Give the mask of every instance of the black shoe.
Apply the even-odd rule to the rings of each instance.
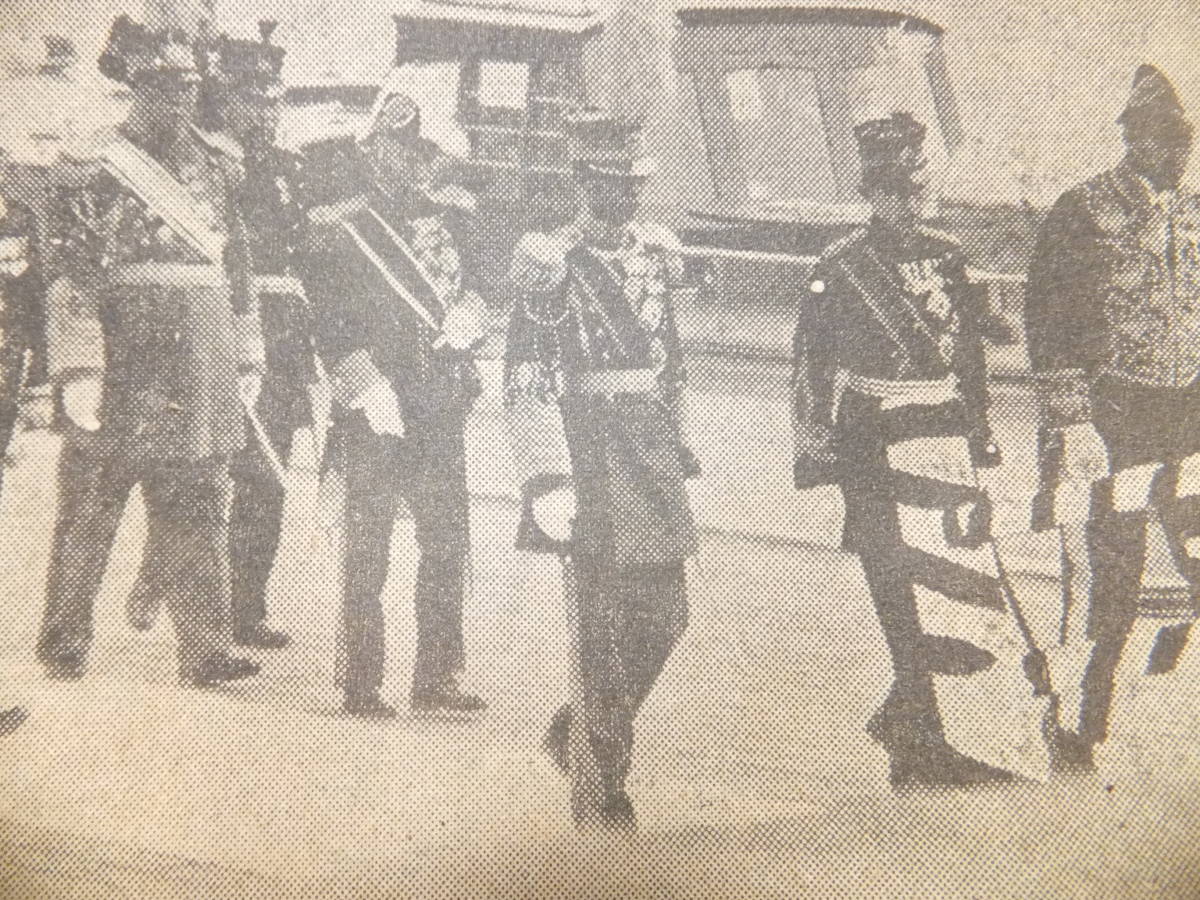
[[[346,715],[364,719],[379,720],[387,720],[396,718],[397,714],[395,707],[383,701],[375,692],[364,694],[346,694],[341,711]]]
[[[463,692],[455,683],[448,683],[427,687],[413,688],[410,698],[413,710],[420,712],[442,712],[465,713],[481,712],[487,708],[486,702],[480,697]]]
[[[1081,736],[1060,727],[1055,727],[1048,743],[1050,754],[1051,771],[1057,774],[1071,774],[1082,775],[1093,774],[1097,771],[1093,756],[1093,744]]]
[[[260,671],[259,665],[250,660],[221,653],[209,657],[181,674],[181,681],[185,686],[201,688],[213,687],[227,682],[256,676]]]
[[[1012,783],[1019,780],[1018,776],[1006,770],[1000,769],[966,755],[943,743],[924,747],[890,751],[890,766],[889,781],[896,790],[901,791],[914,789],[961,788]]]
[[[235,628],[234,643],[240,646],[257,649],[276,650],[283,649],[289,646],[291,641],[286,633],[269,628],[264,623],[260,622],[247,628]]]
[[[562,775],[569,775],[569,743],[572,718],[572,708],[568,705],[564,705],[554,715],[543,737],[541,747]]]
[[[83,677],[86,667],[85,659],[82,654],[70,653],[65,653],[43,658],[42,662],[48,677],[57,681],[78,681]]]
[[[575,826],[582,830],[596,829],[615,832],[633,832],[637,830],[636,815],[631,801],[625,790],[619,790],[606,797],[600,803],[573,803],[572,816]]]
[[[0,736],[6,736],[11,734],[19,728],[22,723],[26,720],[28,714],[26,710],[20,707],[14,707],[6,710],[0,711]]]

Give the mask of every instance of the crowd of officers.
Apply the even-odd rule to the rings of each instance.
[[[86,671],[96,596],[130,490],[140,485],[149,521],[143,568],[127,609],[133,626],[147,629],[162,605],[175,623],[181,682],[201,688],[256,675],[258,666],[235,648],[283,649],[289,637],[268,626],[265,593],[279,539],[291,442],[306,427],[341,502],[338,679],[346,715],[382,720],[397,714],[380,693],[385,665],[383,591],[399,501],[411,510],[420,554],[414,600],[418,637],[410,700],[415,711],[475,713],[486,703],[460,687],[470,547],[464,428],[481,386],[473,358],[485,335],[485,307],[458,238],[474,208],[407,97],[384,89],[349,152],[295,156],[276,147],[283,54],[266,22],[257,40],[150,30],[124,16],[114,23],[99,68],[132,91],[133,106],[118,135],[59,189],[39,258],[26,212],[15,206],[0,214],[4,344],[0,356],[0,439],[10,436],[20,386],[54,380],[61,449],[56,523],[38,656],[51,678],[76,680]],[[1059,771],[1089,770],[1106,729],[1116,663],[1133,625],[1142,565],[1142,531],[1151,510],[1162,516],[1183,572],[1195,579],[1200,519],[1200,444],[1189,424],[1200,412],[1200,270],[1197,201],[1178,189],[1192,130],[1168,80],[1145,65],[1122,118],[1129,154],[1117,168],[1066,194],[1046,221],[1031,272],[1028,329],[1033,365],[1044,376],[1045,429],[1058,436],[1064,484],[1096,454],[1111,456],[1111,472],[1090,488],[1087,516],[1094,573],[1082,715],[1074,722],[1059,709],[1054,670],[1037,644],[993,550],[988,499],[974,471],[999,459],[987,428],[982,353],[988,302],[956,239],[921,225],[926,189],[923,125],[902,111],[856,128],[871,221],[824,252],[808,284],[795,341],[796,488],[839,482],[846,500],[845,547],[859,554],[894,664],[894,686],[866,729],[888,752],[894,786],[1007,782],[1036,769],[1036,756]],[[560,556],[574,639],[570,700],[553,716],[542,746],[570,781],[576,823],[629,829],[636,818],[626,790],[636,716],[687,624],[686,560],[698,550],[685,484],[699,469],[681,434],[683,367],[670,298],[686,275],[673,234],[638,218],[639,188],[650,171],[632,124],[587,107],[567,117],[578,210],[569,223],[521,238],[511,263],[503,398],[522,492],[517,548]],[[42,307],[46,273],[69,277],[79,315],[96,323],[102,347],[46,348]],[[947,680],[979,686],[975,693],[939,689]],[[990,704],[986,728],[961,728]],[[22,711],[0,716],[0,730],[18,725]]]

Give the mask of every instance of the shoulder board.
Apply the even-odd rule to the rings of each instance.
[[[918,224],[917,231],[922,235],[928,238],[945,243],[953,248],[961,248],[961,240],[954,234],[929,227],[924,225]]]
[[[849,234],[827,246],[819,256],[818,264],[830,261],[861,242],[867,236],[867,230],[861,227],[855,229]]]
[[[314,225],[319,226],[334,225],[341,220],[364,211],[367,207],[365,196],[357,196],[333,203],[315,206],[308,209],[307,214],[309,221]]]
[[[682,251],[683,247],[677,235],[671,229],[657,223],[636,221],[630,224],[629,229],[631,235],[637,240],[649,247],[674,252]]]

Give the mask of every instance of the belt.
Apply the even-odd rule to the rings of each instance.
[[[255,275],[252,279],[252,289],[256,296],[260,296],[264,294],[287,295],[305,298],[305,291],[303,285],[299,279],[293,276],[269,275]]]
[[[835,408],[840,402],[841,395],[848,389],[865,396],[873,397],[882,400],[884,409],[908,406],[936,406],[959,399],[958,380],[952,373],[938,380],[892,380],[871,377],[841,369],[835,379]]]
[[[595,370],[583,373],[574,381],[577,392],[586,395],[612,396],[617,395],[637,395],[653,393],[659,389],[659,369],[634,369]]]
[[[113,268],[110,278],[113,283],[121,286],[136,287],[218,288],[228,286],[225,270],[220,267],[209,264],[167,263],[150,262],[122,264]]]

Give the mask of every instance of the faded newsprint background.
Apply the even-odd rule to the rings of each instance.
[[[472,538],[463,687],[488,699],[487,712],[457,721],[408,713],[414,647],[415,530],[403,511],[393,537],[384,601],[388,653],[382,698],[400,708],[398,719],[377,723],[341,716],[334,672],[339,600],[334,555],[322,522],[313,442],[295,441],[282,539],[267,588],[270,623],[293,638],[287,650],[251,652],[262,674],[214,691],[186,690],[176,682],[175,635],[165,614],[145,633],[130,628],[125,610],[142,558],[147,525],[139,492],[128,502],[97,602],[89,670],[80,681],[50,681],[33,655],[44,607],[61,438],[35,400],[26,405],[6,454],[0,522],[0,706],[22,705],[29,718],[0,742],[0,897],[926,897],[1200,897],[1200,640],[1193,639],[1169,674],[1144,674],[1159,627],[1194,617],[1186,586],[1152,534],[1145,578],[1147,603],[1122,658],[1109,739],[1097,749],[1095,774],[966,791],[893,792],[885,754],[863,727],[889,689],[890,664],[857,556],[842,547],[842,503],[836,488],[792,488],[791,341],[807,276],[756,275],[734,256],[698,261],[710,287],[676,310],[688,369],[685,435],[704,472],[689,488],[702,542],[688,565],[690,624],[638,718],[629,793],[639,814],[636,835],[575,832],[567,785],[541,750],[544,727],[569,690],[570,633],[558,562],[513,550],[520,505],[499,393],[507,311],[502,293],[489,298],[490,330],[479,364],[484,389],[466,426]],[[934,89],[890,85],[925,118],[941,116],[930,146],[947,227],[960,232],[1009,332],[988,346],[992,428],[1005,462],[983,476],[995,504],[999,552],[1042,640],[1056,634],[1063,568],[1057,536],[1028,528],[1038,477],[1033,387],[1021,332],[1021,286],[1035,229],[1058,194],[1121,158],[1120,114],[1137,65],[1150,61],[1168,75],[1192,117],[1200,115],[1200,4],[1193,0],[1054,0],[881,2],[871,6],[916,14],[945,30]],[[732,79],[743,168],[719,156],[728,139],[706,133],[693,77],[671,53],[681,4],[597,3],[588,70],[590,99],[643,119],[646,148],[660,159],[645,199],[655,218],[709,244],[732,177],[771,254],[815,255],[820,243],[796,251],[770,229],[843,199],[823,130],[807,83],[763,92],[751,76]],[[426,133],[460,156],[469,150],[464,125],[453,116],[457,71],[447,62],[394,76],[396,16],[420,6],[523,23],[531,16],[583,18],[575,4],[412,0],[217,0],[216,29],[253,36],[257,19],[279,20],[274,41],[289,50],[282,75],[293,102],[329,86],[377,86],[389,77],[422,106]],[[136,1],[0,0],[0,144],[24,170],[36,170],[120,121],[126,101],[94,65],[116,14],[151,15]],[[74,61],[44,70],[47,34],[70,40]],[[281,141],[324,126],[285,109]],[[205,4],[149,2],[186,18]],[[51,305],[50,329],[70,329],[70,312]],[[512,104],[513,87],[493,85],[495,104]],[[1195,154],[1184,183],[1200,185],[1200,153]]]

